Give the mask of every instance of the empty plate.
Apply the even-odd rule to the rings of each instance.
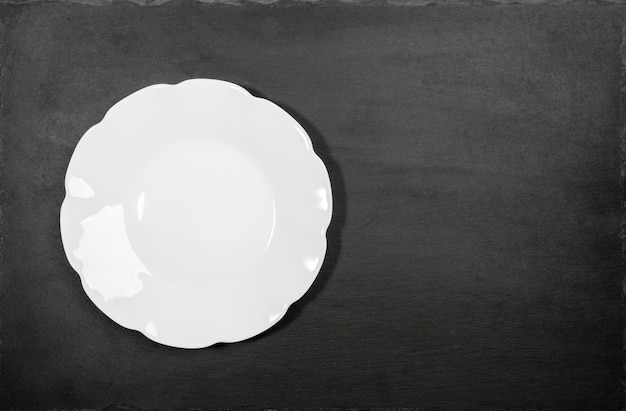
[[[100,122],[89,129],[78,143],[69,164],[65,180],[66,196],[60,212],[61,235],[67,258],[80,277],[85,293],[101,311],[123,327],[140,331],[154,341],[175,347],[200,348],[219,342],[235,342],[255,336],[279,322],[290,305],[305,293],[319,273],[326,250],[326,232],[332,213],[331,187],[326,167],[313,150],[310,138],[300,125],[282,109],[268,100],[254,97],[240,86],[219,80],[193,79],[174,85],[154,85],[135,92],[114,105]]]

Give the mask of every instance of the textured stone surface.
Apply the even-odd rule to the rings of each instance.
[[[622,8],[567,6],[382,7],[339,4],[231,5],[169,2],[157,7],[140,7],[124,1],[100,7],[65,3],[38,3],[0,6],[1,39],[2,235],[2,275],[0,279],[0,408],[101,408],[114,404],[141,407],[385,407],[617,409],[622,405],[622,300],[620,95]],[[248,342],[191,352],[159,346],[109,320],[90,303],[64,257],[58,230],[58,212],[63,196],[63,173],[77,140],[118,100],[141,87],[158,82],[174,83],[190,77],[219,78],[237,83],[287,109],[306,128],[331,174],[336,208],[325,267],[310,293],[290,310],[280,327]]]

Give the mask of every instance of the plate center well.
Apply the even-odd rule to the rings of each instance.
[[[260,167],[242,151],[225,143],[199,139],[182,139],[157,151],[137,168],[125,206],[129,238],[133,248],[152,276],[187,285],[213,287],[235,280],[242,280],[256,273],[255,269],[270,246],[275,224],[275,206],[270,185]]]

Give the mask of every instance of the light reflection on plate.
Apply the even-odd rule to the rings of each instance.
[[[193,79],[174,85],[154,85],[135,92],[112,107],[101,122],[89,129],[79,142],[69,164],[65,180],[66,196],[61,209],[61,235],[68,260],[81,277],[83,288],[95,305],[118,324],[141,332],[154,341],[175,347],[200,348],[219,342],[237,342],[257,335],[281,320],[290,305],[304,294],[319,273],[326,250],[326,232],[332,213],[332,196],[328,174],[322,161],[314,153],[309,137],[295,120],[275,104],[253,96],[239,86],[219,80]]]

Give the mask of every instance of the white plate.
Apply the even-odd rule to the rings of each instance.
[[[65,181],[66,195],[60,214],[61,235],[67,258],[82,280],[83,289],[96,306],[118,324],[141,332],[154,341],[175,347],[200,348],[219,342],[235,342],[255,336],[280,321],[289,306],[305,293],[319,273],[326,250],[326,232],[332,213],[331,187],[326,167],[313,151],[310,138],[295,120],[275,104],[253,96],[239,86],[219,80],[193,79],[174,85],[154,85],[135,92],[113,106],[101,122],[89,129],[78,143],[68,167]]]

